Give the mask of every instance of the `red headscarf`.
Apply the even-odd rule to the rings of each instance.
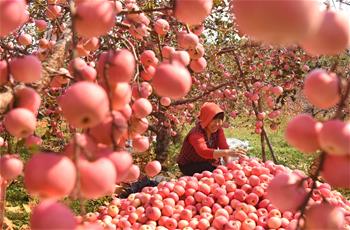
[[[200,110],[200,113],[199,118],[201,127],[204,128],[208,126],[208,125],[212,120],[218,113],[223,113],[224,111],[216,104],[211,102],[207,102],[203,104]]]

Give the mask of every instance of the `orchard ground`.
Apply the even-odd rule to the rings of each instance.
[[[8,189],[6,204],[6,210],[7,224],[13,224],[13,229],[28,229],[30,207],[36,205],[38,201],[28,196],[23,185],[23,177],[19,177],[18,179],[12,182]],[[300,152],[288,145],[284,138],[284,129],[292,115],[289,115],[282,118],[281,121],[280,128],[275,131],[268,129],[270,140],[277,157],[278,163],[289,167],[293,169],[299,169],[306,172],[308,171],[313,160],[318,155],[306,155]],[[252,132],[253,128],[248,126],[253,122],[248,120],[248,116],[242,115],[230,121],[230,127],[225,129],[226,137],[232,137],[248,141],[252,149],[248,151],[248,156],[253,157],[261,158],[261,152],[260,135],[256,134]],[[171,178],[177,178],[181,176],[181,174],[175,162],[176,157],[180,150],[181,146],[181,141],[171,145],[170,148],[168,159],[165,163],[166,170],[163,169],[162,174],[170,179]],[[96,200],[92,200],[86,201],[86,212],[95,211],[99,208],[98,207],[111,200],[109,196]],[[80,211],[80,207],[79,202],[66,199],[65,203],[69,205],[78,214]],[[153,155],[152,153],[148,152],[141,154],[138,160],[143,162],[143,158],[152,159]],[[20,152],[22,158],[27,159],[29,158],[30,154],[27,150],[21,148]],[[350,190],[339,190],[347,200],[350,200]],[[183,140],[184,136],[191,127],[192,126],[186,126],[183,131],[179,140]],[[271,158],[268,149],[265,149],[269,160]]]

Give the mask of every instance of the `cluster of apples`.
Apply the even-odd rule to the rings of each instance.
[[[164,61],[159,64],[155,54],[152,50],[146,50],[139,56],[142,68],[141,77],[146,81],[152,80],[152,85],[146,82],[129,86],[135,71],[137,57],[127,50],[112,50],[104,52],[99,56],[97,63],[93,62],[86,63],[83,59],[76,58],[70,62],[67,69],[61,68],[51,81],[51,88],[59,89],[70,82],[69,78],[74,76],[75,80],[93,82],[97,81],[108,93],[103,93],[97,85],[87,86],[81,93],[96,89],[95,96],[101,100],[101,108],[94,112],[85,107],[85,113],[91,113],[83,118],[72,118],[75,112],[83,108],[73,106],[77,101],[66,103],[62,100],[65,96],[59,97],[59,104],[65,117],[74,128],[91,128],[93,137],[99,142],[110,144],[114,141],[118,144],[125,143],[125,139],[131,138],[136,152],[145,152],[149,146],[149,141],[147,137],[140,135],[147,130],[148,122],[146,118],[154,109],[147,97],[151,95],[153,90],[160,97],[160,105],[169,106],[172,99],[177,99],[187,95],[193,82],[186,65],[196,72],[201,72],[205,70],[204,48],[199,42],[199,36],[203,30],[203,26],[198,27],[210,13],[213,4],[211,0],[191,1],[192,6],[198,10],[194,14],[184,1],[176,1],[172,11],[167,12],[168,15],[159,16],[154,24],[154,31],[160,36],[165,36],[170,29],[169,23],[164,19],[169,16],[173,16],[178,20],[191,26],[192,32],[188,33],[181,30],[178,36],[179,50],[169,46],[164,46],[162,50]],[[85,57],[91,54],[99,48],[100,42],[98,37],[105,35],[110,32],[115,24],[116,17],[123,11],[139,10],[137,3],[131,0],[122,3],[118,1],[99,0],[95,1],[75,1],[73,22],[75,30],[80,38],[76,48],[78,56]],[[16,78],[28,78],[28,73],[34,72],[38,73],[42,71],[41,64],[36,59],[45,60],[45,55],[39,50],[28,56],[13,58],[8,67],[8,62],[0,59],[0,85],[8,84],[11,75],[14,80],[26,83],[37,82],[39,78],[29,80]],[[28,10],[24,0],[13,1],[3,0],[0,7],[2,15],[7,15],[1,23],[8,26],[2,26],[3,30],[1,36],[8,36],[26,23],[35,23],[38,32],[42,32],[51,27],[44,19],[28,19],[28,13],[25,20],[18,17]],[[123,23],[129,25],[129,33],[136,38],[141,34],[145,36],[152,29],[148,28],[151,20],[142,12],[122,15]],[[63,15],[65,8],[61,7],[69,3],[64,0],[49,0],[46,11],[48,20],[54,20]],[[31,35],[22,31],[17,37],[19,45],[28,46],[34,43]],[[41,38],[38,42],[40,48],[44,50],[53,46],[56,40]],[[112,110],[117,110],[118,125],[111,125],[114,115],[106,115],[108,106],[107,97]],[[67,90],[67,94],[75,94],[70,92],[79,90],[90,84],[77,84]],[[104,142],[95,133],[103,126],[109,131],[104,134]],[[116,141],[109,138],[112,129],[117,129],[115,137]],[[131,127],[131,132],[125,133],[128,122]],[[57,136],[63,137],[63,132],[56,131]],[[90,109],[96,106],[93,102],[99,100],[93,100],[90,105]],[[17,59],[26,65],[15,64]],[[33,133],[34,126],[32,125],[29,133]],[[119,111],[123,113],[126,119],[119,115]],[[103,69],[108,66],[107,74]],[[175,131],[171,130],[172,135],[176,135]],[[9,13],[13,7],[16,11]],[[22,71],[18,74],[12,73],[16,71]],[[84,121],[87,125],[78,124]],[[76,107],[70,111],[70,106]],[[23,130],[19,124],[18,130]],[[111,99],[107,96],[111,92]],[[25,67],[32,66],[29,70]],[[132,99],[134,103],[129,105]],[[9,69],[13,70],[10,75]],[[108,79],[106,83],[105,74]],[[33,123],[35,119],[30,119]]]
[[[121,147],[124,147],[127,139],[132,139],[134,148],[136,152],[143,152],[147,150],[149,146],[148,138],[141,135],[147,131],[148,125],[148,121],[146,117],[153,111],[153,107],[148,97],[152,94],[153,90],[159,95],[164,95],[168,98],[181,97],[188,93],[191,85],[191,78],[187,68],[180,66],[174,71],[175,66],[172,64],[161,64],[157,66],[154,78],[151,84],[147,82],[143,82],[138,85],[130,85],[131,79],[135,71],[135,59],[131,52],[125,49],[108,51],[101,54],[97,64],[97,72],[82,59],[78,58],[71,61],[69,70],[71,74],[76,74],[80,81],[71,85],[58,99],[58,103],[64,116],[70,125],[76,128],[89,128],[88,135],[92,137],[96,143],[110,145],[114,142]],[[141,56],[141,62],[148,63],[156,56],[152,56],[153,51],[145,51]],[[96,80],[99,84],[95,84]]]
[[[146,81],[150,81],[156,94],[160,97],[160,105],[167,107],[171,104],[172,100],[180,99],[181,98],[190,91],[192,84],[196,80],[190,73],[187,68],[189,67],[194,73],[201,73],[206,69],[207,63],[204,57],[205,52],[203,46],[200,42],[199,35],[202,33],[203,29],[198,29],[197,27],[193,27],[191,32],[181,31],[177,32],[177,40],[178,46],[176,50],[173,46],[164,45],[161,50],[163,60],[160,65],[153,50],[146,50],[141,54],[140,59],[143,69],[141,72],[142,79]],[[175,108],[175,113],[179,111],[179,108]],[[168,85],[172,87],[165,88],[164,85]],[[179,94],[180,91],[184,93]],[[138,87],[138,88],[140,92],[140,87]]]
[[[304,65],[300,64],[300,73],[295,73],[291,70],[298,65],[292,62],[296,59],[305,62],[311,58],[305,55],[298,57],[293,53],[294,49],[282,53],[274,52],[271,53],[272,57],[266,60],[266,65],[281,65],[282,69],[271,71],[271,75],[268,79],[267,74],[260,74],[263,69],[262,63],[255,65],[249,66],[249,70],[255,72],[257,69],[257,75],[254,83],[248,84],[250,91],[245,91],[242,95],[240,90],[232,89],[229,87],[223,90],[215,90],[208,95],[213,99],[216,100],[225,111],[234,109],[229,104],[222,103],[222,99],[230,99],[234,100],[238,97],[242,97],[246,98],[243,110],[250,115],[254,115],[253,111],[250,109],[253,102],[257,103],[261,99],[262,104],[265,109],[258,113],[255,124],[255,132],[259,135],[262,131],[262,127],[269,123],[271,130],[276,130],[278,127],[278,119],[282,113],[281,104],[277,103],[277,98],[289,93],[296,87],[302,84],[302,79],[295,76],[309,71],[310,67],[304,63]],[[201,91],[209,90],[214,85],[209,82],[210,74],[205,74],[204,79],[198,80],[197,78],[193,78],[193,82]],[[168,118],[172,118],[171,114],[179,114],[171,108],[186,109],[186,106],[174,106],[167,109],[166,114]],[[318,98],[320,102],[328,100],[327,98],[327,92],[319,96],[315,94],[314,98]],[[337,85],[338,79],[332,83],[333,86],[329,90],[331,94],[337,91]],[[222,69],[224,75],[230,76],[229,75],[224,64],[219,64],[220,69]],[[187,112],[185,110],[178,118],[184,123]],[[237,111],[232,111],[230,114],[234,119],[237,115]],[[258,53],[259,58],[263,58],[262,53]],[[169,123],[165,122],[165,127],[170,127]],[[318,91],[323,91],[327,89],[323,88]],[[191,121],[191,118],[185,120]],[[286,77],[289,80],[286,82]],[[206,81],[209,83],[202,83]],[[332,102],[334,106],[336,103]],[[170,116],[167,115],[171,112]]]
[[[275,101],[278,96],[282,95],[284,88],[280,86],[272,86],[271,84],[260,81],[255,81],[251,86],[251,91],[243,91],[243,93],[239,92],[235,89],[231,89],[227,88],[222,91],[218,90],[213,93],[212,96],[222,99],[231,99],[235,100],[235,98],[240,96],[244,97],[244,105],[246,105],[245,110],[247,114],[252,115],[252,111],[247,108],[251,108],[253,103],[258,103],[259,99],[263,99],[262,102],[267,108],[256,115],[255,129],[255,133],[260,134],[265,123],[268,120],[272,122],[270,126],[271,130],[276,130],[278,127],[278,125],[272,121],[274,121],[279,118],[282,113],[280,109],[276,109],[276,105]],[[234,119],[237,115],[237,110],[233,110],[228,114]],[[225,110],[232,110],[229,105],[223,104],[220,106]],[[206,85],[201,87],[206,89]]]
[[[288,124],[286,129],[285,136],[288,143],[297,149],[307,154],[312,154],[319,150],[323,150],[326,154],[324,164],[321,173],[325,180],[333,186],[345,188],[350,188],[350,173],[349,169],[350,165],[350,125],[349,121],[343,121],[339,119],[333,119],[322,122],[319,122],[309,114],[300,114],[292,119]],[[315,69],[310,72],[305,79],[303,91],[305,96],[311,104],[318,108],[324,109],[328,109],[339,103],[341,99],[341,89],[340,79],[333,73],[329,73],[322,69]]]
[[[258,112],[256,115],[255,129],[255,133],[260,134],[264,125],[266,119],[273,120],[277,118],[281,115],[281,111],[275,108],[275,97],[279,96],[283,93],[284,89],[280,86],[273,86],[270,84],[266,84],[260,81],[255,81],[252,86],[252,91],[248,91],[243,94],[246,98],[246,104],[250,106],[254,103],[257,103],[261,96],[263,98],[263,102],[266,104],[268,109],[272,111],[269,112],[268,110]],[[270,127],[275,130],[278,127],[274,126]]]
[[[64,154],[41,152],[35,154],[23,168],[23,163],[16,154],[9,154],[1,156],[0,161],[0,184],[7,184],[18,177],[22,172],[24,167],[24,183],[29,194],[40,198],[40,202],[34,210],[31,217],[31,225],[32,229],[46,229],[53,226],[57,229],[73,229],[76,224],[74,216],[68,208],[56,201],[67,196],[76,197],[79,193],[81,197],[88,199],[96,199],[106,195],[111,195],[115,190],[115,185],[121,182],[129,182],[137,180],[140,174],[140,170],[137,166],[132,164],[132,158],[130,153],[124,151],[114,152],[103,150],[97,153],[96,159],[90,161],[82,156],[76,167],[71,158],[74,146],[69,145]],[[145,173],[148,177],[155,177],[161,170],[161,164],[157,161],[152,161],[147,163],[144,169]],[[91,143],[87,143],[84,136],[77,136],[76,141],[78,146],[90,145],[91,151]],[[79,173],[79,183],[77,179],[77,170]],[[75,189],[78,182],[79,190]]]
[[[320,8],[319,2],[306,0],[296,1],[275,1],[271,0],[262,2],[258,0],[236,0],[231,2],[231,9],[240,30],[254,39],[262,41],[271,44],[277,44],[288,45],[298,43],[307,52],[312,55],[334,55],[339,54],[349,47],[350,43],[350,26],[349,21],[345,13],[328,9],[322,10]]]
[[[132,139],[136,151],[143,152],[149,148],[148,138],[140,135],[147,130],[148,122],[146,118],[153,110],[151,102],[146,98],[152,94],[152,87],[159,96],[164,96],[161,101],[163,105],[170,105],[170,99],[181,98],[189,92],[192,82],[190,74],[185,66],[189,64],[189,54],[185,51],[172,55],[172,61],[159,64],[153,51],[149,50],[144,51],[140,56],[142,67],[147,68],[153,68],[152,85],[146,82],[130,87],[130,83],[135,73],[136,57],[126,49],[105,51],[99,56],[96,68],[94,63],[87,64],[83,59],[76,58],[71,61],[67,70],[62,74],[74,76],[79,82],[72,84],[57,101],[63,115],[73,128],[90,128],[89,134],[99,143],[109,145],[115,142],[123,147],[126,139]],[[75,8],[73,22],[77,33],[84,39],[83,48],[89,51],[97,50],[98,46],[98,36],[107,34],[114,25],[116,15],[122,11],[122,5],[119,1],[113,2],[105,0],[95,1],[75,1]],[[37,82],[40,78],[42,70],[41,63],[36,56],[32,55],[10,59],[8,67],[7,61],[0,61],[0,84],[7,84],[10,76],[16,81],[27,83]],[[19,138],[27,137],[34,132],[36,121],[32,114],[21,108],[14,108],[6,116],[4,122],[6,129],[12,135]],[[1,11],[10,18],[4,18],[3,24],[9,23],[11,24],[2,36],[9,35],[25,22],[15,18],[26,10],[26,4],[23,0],[11,1],[6,0],[1,3]],[[197,6],[202,16],[198,17],[194,14],[189,14],[188,8],[180,1],[176,1],[174,12],[185,24],[194,17],[201,19],[196,22],[201,23],[210,12],[212,5],[212,1],[193,1],[194,6]],[[189,49],[196,49],[199,40],[196,34],[182,34],[183,40],[182,45]],[[53,19],[60,16],[61,7],[58,5],[68,3],[64,1],[48,1],[50,16],[49,18]],[[66,78],[59,76],[55,76],[50,85],[59,87],[68,82]],[[164,26],[165,20],[159,19],[155,26],[155,31],[161,35],[167,32]],[[129,14],[125,19],[146,21],[147,17],[142,13]],[[22,45],[29,45],[31,40],[28,36],[24,35],[18,39]],[[36,20],[35,23],[40,31],[45,30],[47,24],[41,20]],[[201,58],[204,54],[203,46],[199,53],[193,50],[193,61]],[[125,6],[129,10],[138,8],[134,1],[126,1]],[[11,15],[7,12],[17,7],[15,14]],[[128,121],[130,121],[131,131],[127,133]],[[39,107],[40,103],[35,103],[35,107]],[[133,98],[132,106],[128,105]],[[102,134],[101,130],[107,130]],[[28,104],[31,100],[27,98]],[[95,84],[96,80],[100,84]]]
[[[310,67],[304,63],[310,61],[310,65],[314,60],[310,56],[303,54],[295,55],[301,51],[296,48],[287,48],[273,49],[269,46],[262,46],[259,50],[252,48],[242,51],[238,56],[243,57],[241,66],[245,74],[245,78],[239,79],[232,87],[227,87],[222,90],[216,90],[209,95],[220,104],[225,111],[229,111],[230,116],[234,118],[239,114],[246,114],[255,118],[255,124],[251,125],[255,133],[260,134],[264,126],[265,129],[269,126],[272,131],[277,130],[279,126],[281,115],[286,115],[290,109],[285,109],[294,99],[299,87],[301,87],[303,80],[298,76],[308,72]],[[229,67],[229,63],[219,63],[218,66],[224,76],[234,79],[238,76],[230,76],[228,72]],[[203,90],[212,88],[211,82],[205,83],[206,79],[202,79],[199,83],[198,88]],[[257,105],[258,113],[256,117],[252,104]],[[249,89],[245,90],[244,80]],[[193,84],[198,84],[195,80]]]
[[[136,63],[139,59],[126,49],[105,51],[98,58],[95,72],[93,63],[86,64],[84,60],[77,58],[71,62],[70,74],[82,80],[93,82],[97,80],[101,88],[96,85],[90,89],[83,84],[71,86],[59,100],[59,104],[65,117],[72,126],[79,128],[91,128],[89,133],[97,141],[108,145],[115,141],[121,148],[127,139],[132,139],[135,152],[145,152],[149,146],[148,138],[140,135],[147,130],[148,122],[146,118],[154,109],[148,97],[154,92],[160,97],[160,104],[164,106],[170,105],[172,99],[179,99],[186,95],[191,88],[192,78],[186,66],[189,65],[194,71],[202,72],[206,66],[203,47],[199,42],[198,34],[182,32],[178,39],[179,46],[184,50],[176,51],[172,47],[164,46],[162,52],[164,60],[160,64],[153,50],[144,50],[140,55],[139,60],[142,67],[141,76],[146,82],[129,86],[135,73]],[[76,111],[81,114],[83,107],[75,106],[80,97],[72,91],[87,93],[87,90],[101,93],[99,97],[93,97],[85,99],[90,102],[90,108],[86,108],[85,116],[74,119]],[[78,9],[88,7],[109,10],[113,8],[106,6],[111,3],[100,0],[92,3],[88,1],[77,3],[77,14],[81,16]],[[157,19],[154,29],[159,35],[166,35],[168,27],[164,19]],[[144,13],[127,14],[124,20],[143,21],[149,20]],[[175,2],[175,15],[180,12],[188,10],[179,0]],[[79,31],[79,21],[85,17],[77,17],[77,32],[83,37],[91,39],[98,34],[89,35]],[[196,5],[206,4],[206,15],[210,13],[211,7],[210,1],[192,1]],[[130,1],[126,5],[129,10],[138,10],[136,2]],[[93,19],[106,15],[95,10],[96,15]],[[112,115],[106,115],[111,107],[114,111]],[[112,116],[119,117],[118,122],[113,122]],[[96,108],[97,104],[101,108],[94,112],[89,110]],[[127,132],[128,120],[131,127],[131,132]],[[114,128],[113,135],[116,140],[111,140],[110,135]],[[109,27],[105,26],[103,34],[107,33]],[[107,91],[107,95],[103,93],[102,88]],[[193,30],[200,34],[202,30]],[[91,27],[95,24],[86,23]],[[197,61],[203,64],[196,65]],[[107,138],[98,138],[102,135]],[[108,129],[106,132],[100,131]],[[86,16],[90,18],[91,14]],[[147,82],[151,80],[151,84]]]
[[[265,83],[262,81],[255,81],[252,85],[250,91],[245,91],[242,96],[244,96],[245,100],[245,104],[247,108],[251,107],[253,103],[257,104],[260,99],[264,108],[266,104],[266,109],[261,109],[263,110],[257,112],[256,116],[255,126],[254,124],[256,134],[260,134],[264,125],[267,121],[267,120],[271,122],[270,126],[271,130],[275,130],[279,127],[274,121],[279,118],[282,113],[280,109],[276,109],[276,98],[282,95],[284,91],[283,87],[278,85],[273,87],[270,83]],[[232,111],[231,115],[234,119],[237,115],[237,111]],[[253,111],[247,110],[246,111],[250,116]],[[226,96],[226,89],[224,93]]]
[[[5,37],[18,30],[22,26],[26,23],[34,23],[37,29],[37,32],[41,32],[45,31],[48,27],[48,22],[43,19],[35,19],[30,18],[30,13],[29,13],[27,4],[25,0],[5,0],[0,3],[1,14],[0,27],[0,37]],[[54,20],[63,15],[63,8],[58,4],[63,4],[67,1],[63,0],[48,0],[48,5],[45,11],[45,15],[48,20]],[[15,33],[18,44],[27,47],[33,44],[34,38],[28,33],[23,31],[19,34]],[[50,41],[44,38],[40,38],[38,42],[40,48],[45,49],[52,47],[56,42],[52,40]],[[13,48],[13,43],[9,41],[8,46]]]
[[[67,70],[60,68],[60,75],[73,76],[77,82],[70,85],[58,99],[59,111],[68,122],[70,126],[76,129],[87,129],[87,134],[75,135],[66,150],[67,155],[71,156],[72,150],[78,146],[82,151],[80,168],[90,168],[89,164],[103,165],[105,171],[115,171],[112,162],[100,162],[96,153],[99,145],[104,145],[108,149],[114,144],[124,148],[127,139],[132,139],[134,152],[145,152],[149,146],[148,138],[141,135],[148,129],[148,122],[146,118],[153,110],[151,102],[147,99],[151,94],[153,89],[160,96],[164,96],[161,103],[166,105],[170,104],[170,99],[181,98],[189,92],[192,82],[190,74],[185,66],[189,64],[190,58],[188,52],[184,51],[172,55],[172,60],[159,64],[153,51],[145,50],[140,57],[141,63],[145,68],[154,67],[152,85],[146,82],[131,87],[130,83],[135,73],[137,57],[128,50],[124,49],[106,51],[99,55],[96,66],[93,62],[87,64],[83,59],[77,58],[70,61]],[[27,170],[26,185],[30,193],[44,197],[61,197],[71,193],[75,182],[75,166],[69,157],[57,154],[44,152],[37,154],[30,159],[26,168],[32,168],[36,170]],[[116,15],[123,10],[122,5],[119,1],[98,0],[94,1],[75,1],[72,20],[77,33],[82,39],[80,50],[95,51],[98,47],[98,36],[105,35],[111,30],[115,23]],[[35,144],[40,144],[41,140],[33,135],[36,125],[36,119],[41,101],[39,94],[33,89],[28,87],[17,87],[15,93],[15,100],[10,110],[5,116],[3,124],[7,131],[16,138],[28,138],[28,145]],[[21,83],[36,83],[41,79],[42,65],[38,57],[32,54],[0,61],[0,84]],[[13,1],[5,0],[0,2],[1,26],[1,37],[8,36],[28,21],[27,5],[24,0]],[[195,1],[191,4],[198,9],[198,17],[190,11],[184,1],[176,1],[173,12],[184,23],[202,23],[204,19],[211,11],[212,1]],[[47,192],[41,192],[41,182],[33,182],[39,174],[45,173],[53,168],[57,168],[57,173],[64,173],[67,180],[67,186],[58,192],[54,189]],[[194,34],[182,34],[182,47],[188,49],[193,49],[192,59],[197,60],[204,55],[203,47],[199,47],[200,52],[195,51],[199,41],[198,36]],[[64,0],[48,0],[47,19],[54,20],[62,15],[62,6],[69,3]],[[131,164],[132,159],[129,153],[124,153],[127,163],[123,162],[135,179],[140,174],[137,166]],[[158,19],[154,29],[160,35],[167,33],[166,20]],[[138,20],[147,21],[144,13],[128,14],[125,19],[140,23]],[[32,43],[30,35],[20,34],[17,39],[20,45],[27,46]],[[67,79],[61,76],[55,76],[50,85],[59,87],[68,83]],[[45,31],[48,25],[46,21],[38,19],[29,22],[34,22],[39,31]],[[111,182],[97,193],[86,197],[95,198],[102,195],[111,190]],[[131,0],[125,2],[126,10],[137,10],[137,3]],[[117,182],[115,173],[109,173],[108,181]],[[67,170],[60,171],[60,167],[67,167]],[[43,49],[45,41],[39,42]],[[52,162],[45,165],[39,162]],[[118,178],[124,174],[119,171]],[[48,181],[47,188],[51,187]],[[7,144],[2,140],[2,145]]]
[[[3,122],[2,122],[7,131],[13,136],[19,138],[28,138],[34,133],[36,126],[37,120],[36,120],[41,102],[41,97],[33,88],[22,85],[20,83],[30,83],[37,82],[41,77],[42,65],[40,60],[35,55],[28,55],[21,57],[14,58],[9,61],[0,61],[0,85],[7,84],[10,80],[18,83],[18,84],[14,89],[14,98],[11,104],[11,109],[5,114]]]
[[[271,160],[264,163],[259,160],[246,157],[231,162],[226,166],[219,166],[212,172],[205,171],[201,173],[197,173],[191,177],[187,176],[162,182],[156,187],[146,187],[139,193],[131,194],[125,199],[121,199],[116,196],[108,205],[102,206],[96,211],[77,218],[79,225],[78,229],[87,229],[91,228],[100,229],[193,229],[228,229],[232,230],[295,229],[300,213],[298,209],[310,191],[313,181],[302,172],[298,170],[292,170],[281,165],[275,165]],[[317,182],[317,186],[313,191],[305,215],[305,221],[300,223],[307,229],[350,229],[350,202],[343,197],[336,191],[332,191],[330,184]]]
[[[27,190],[33,195],[38,195],[42,200],[34,209],[31,216],[31,229],[47,229],[53,226],[56,229],[76,229],[77,225],[76,218],[70,209],[56,200],[70,194],[75,197],[76,191],[73,190],[76,182],[76,175],[74,165],[69,157],[46,153],[38,153],[27,164],[25,170],[25,182]],[[114,185],[122,181],[135,180],[135,176],[139,171],[135,173],[135,169],[130,169],[131,161],[128,163],[126,158],[132,158],[126,153],[121,152],[102,156],[98,160],[91,162],[81,159],[78,166],[80,175],[80,192],[83,198],[94,199],[106,195],[111,195],[114,191]],[[151,161],[145,167],[146,176],[153,177],[161,171],[161,164],[157,161]],[[128,178],[122,178],[124,172],[124,177],[126,172]],[[44,162],[46,166],[43,169],[42,165]],[[81,228],[84,229],[95,229],[93,228]]]

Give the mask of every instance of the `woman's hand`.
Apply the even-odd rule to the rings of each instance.
[[[244,149],[223,149],[221,150],[214,150],[213,156],[215,160],[221,157],[238,157],[246,154],[247,151]]]
[[[245,149],[241,149],[239,148],[237,149],[231,149],[228,151],[227,152],[227,156],[237,157],[238,156],[246,155],[247,151]]]

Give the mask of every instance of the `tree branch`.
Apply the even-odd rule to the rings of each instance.
[[[350,94],[350,77],[348,77],[344,94],[341,94],[341,99],[338,105],[338,107],[333,119],[340,118],[341,118],[342,114],[342,111],[345,106],[347,100]],[[342,78],[338,77],[339,81],[341,81],[341,79]]]
[[[214,55],[221,55],[223,54],[237,51],[237,47],[233,46],[234,47],[227,47],[223,48]],[[244,44],[241,46],[239,47],[243,49],[249,47],[259,47],[261,44],[257,42],[249,41],[248,42]]]
[[[182,100],[178,100],[171,103],[170,106],[182,105],[183,104],[194,102],[203,97],[209,94],[214,91],[219,89],[225,86],[232,84],[236,82],[236,78],[235,80],[229,81],[216,86],[209,90],[193,98],[190,98]]]
[[[151,125],[149,125],[148,128],[151,132],[154,132],[157,136],[159,132],[158,131],[155,126]]]
[[[173,7],[160,7],[158,8],[153,8],[137,10],[125,11],[120,12],[118,15],[123,15],[134,14],[145,13],[157,11],[164,11],[173,10]]]
[[[322,169],[326,154],[325,152],[322,152],[320,156],[319,155],[319,160],[320,162],[317,169],[316,170],[315,174],[311,175],[311,180],[312,178],[313,182],[311,189],[307,195],[303,202],[298,209],[301,213],[298,219],[297,223],[296,230],[298,230],[300,226],[300,221],[303,217],[303,215],[305,211],[310,198],[311,198],[314,189],[316,189],[316,181]]]
[[[244,79],[244,73],[241,66],[239,58],[235,51],[234,52],[235,61],[239,70],[240,78],[243,79],[243,82],[247,91],[249,91],[249,88],[247,83]],[[265,138],[267,143],[272,157],[275,164],[279,163],[278,162],[274,154],[274,152],[264,127],[262,127],[262,134],[261,138]],[[258,113],[259,113],[258,109],[255,103],[253,101],[252,105],[255,116],[258,117]],[[264,148],[262,145],[263,151],[262,155],[263,161],[266,160],[265,154]],[[262,142],[261,140],[261,144],[264,144],[263,140]]]
[[[11,88],[6,87],[5,89],[4,87],[4,92],[0,92],[0,115],[6,112],[8,108],[8,107],[11,102],[13,98],[13,93]]]
[[[263,135],[265,136],[266,142],[270,151],[272,157],[274,162],[275,163],[277,164],[278,162],[274,153],[274,151],[271,144],[266,132],[263,126],[262,131]]]

